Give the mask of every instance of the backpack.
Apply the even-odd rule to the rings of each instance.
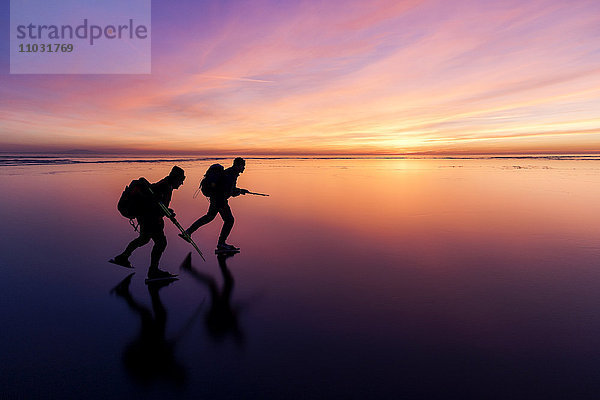
[[[221,187],[221,183],[223,175],[224,169],[223,165],[217,164],[212,164],[207,170],[203,178],[200,183],[200,189],[203,195],[207,197],[211,197],[217,195]]]
[[[148,189],[150,183],[143,177],[136,180],[133,180],[125,189],[122,193],[117,205],[118,211],[125,217],[131,220],[144,214],[148,210],[152,197]]]

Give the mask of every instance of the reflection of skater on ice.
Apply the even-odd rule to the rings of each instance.
[[[220,269],[224,280],[222,288],[220,289],[215,279],[211,276],[195,269],[191,264],[191,258],[190,254],[180,268],[185,271],[199,282],[208,287],[210,294],[210,307],[205,316],[205,322],[207,330],[212,339],[219,342],[224,340],[231,335],[238,344],[244,345],[244,335],[239,324],[238,317],[242,307],[232,305],[231,301],[234,285],[234,278],[227,266],[226,260],[236,254],[228,253],[230,254],[218,254],[217,257]]]
[[[125,347],[122,359],[127,371],[140,382],[147,383],[161,379],[180,385],[185,382],[186,373],[182,365],[175,359],[174,350],[178,338],[167,340],[165,336],[167,312],[159,297],[159,290],[173,282],[165,280],[148,283],[148,290],[152,305],[152,310],[134,299],[131,294],[129,288],[133,274],[131,274],[110,291],[124,300],[132,311],[140,317],[141,327],[137,338]]]

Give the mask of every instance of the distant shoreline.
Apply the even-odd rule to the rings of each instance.
[[[229,160],[233,156],[191,156],[187,157],[181,156],[126,155],[104,154],[81,154],[68,157],[64,154],[20,154],[0,153],[0,166],[56,165],[87,164],[141,163],[156,163],[169,162],[173,163],[207,161],[217,162],[223,160]],[[600,161],[600,154],[565,154],[561,155],[553,154],[551,155],[400,155],[396,156],[360,155],[338,155],[268,156],[246,156],[245,158],[251,160],[572,160],[583,160]]]

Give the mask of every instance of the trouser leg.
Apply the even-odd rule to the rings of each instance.
[[[167,241],[164,232],[164,222],[161,216],[149,216],[142,218],[138,218],[140,229],[140,237],[131,242],[127,249],[133,248],[134,249],[149,242],[151,239],[154,243],[151,253],[150,269],[157,269],[159,264],[160,259],[167,245]]]
[[[188,234],[192,234],[194,232],[199,228],[204,225],[212,221],[216,216],[218,212],[217,208],[211,201],[211,203],[208,210],[206,215],[203,216],[197,220],[186,230]]]
[[[131,241],[121,255],[127,258],[129,258],[133,252],[134,251],[138,248],[143,246],[149,242],[151,238],[149,236],[142,234],[144,233],[139,233],[141,234],[135,239]]]
[[[219,209],[219,213],[224,222],[221,231],[219,238],[218,243],[224,243],[229,235],[233,227],[234,223],[234,218],[232,214],[231,210],[227,202],[224,206]]]
[[[150,269],[158,269],[160,259],[163,253],[167,246],[167,240],[165,236],[163,230],[156,232],[152,239],[154,241],[154,245],[151,252],[151,258]]]

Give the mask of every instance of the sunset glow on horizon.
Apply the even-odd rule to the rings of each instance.
[[[600,152],[600,3],[596,1],[501,1],[383,0],[368,2],[353,0],[345,2],[207,1],[152,1],[152,75],[10,75],[6,72],[0,76],[0,151],[63,151],[77,149],[96,151],[283,154],[540,153],[575,153]],[[4,5],[2,20],[8,23],[8,5]],[[7,55],[3,51],[2,65],[8,65]]]

